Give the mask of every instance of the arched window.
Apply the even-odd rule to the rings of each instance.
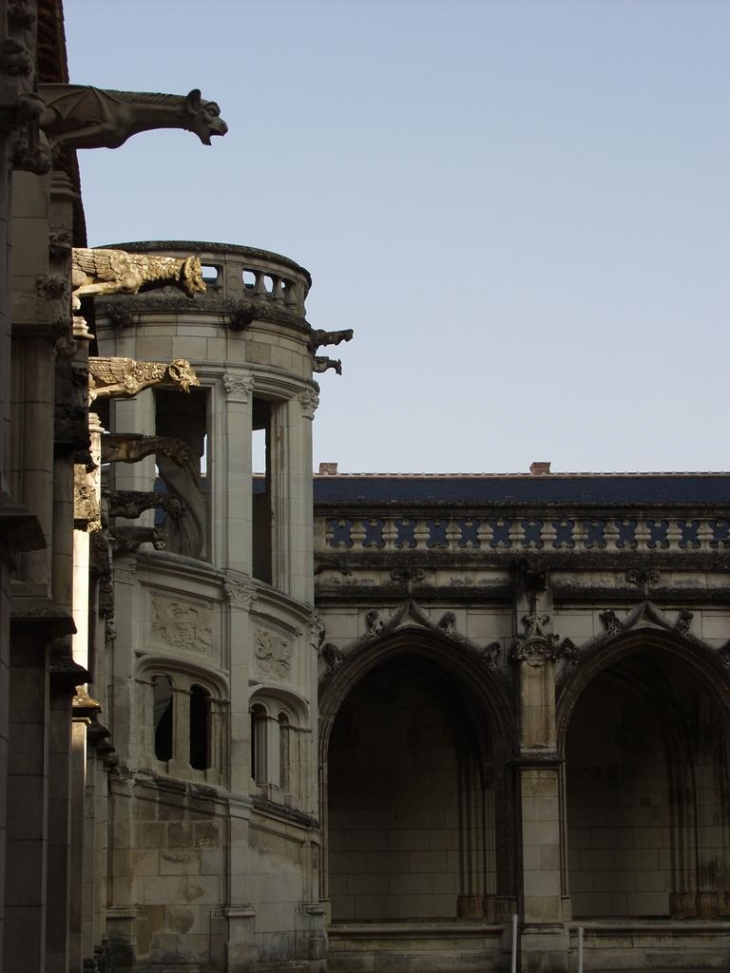
[[[139,740],[142,751],[143,765],[156,772],[162,772],[176,778],[220,782],[225,772],[225,724],[227,701],[227,687],[216,676],[202,671],[195,672],[161,659],[142,661],[137,678],[144,690],[139,696]]]
[[[174,702],[172,681],[169,676],[160,675],[153,678],[153,715],[155,756],[158,760],[169,761],[173,756]]]
[[[210,766],[211,694],[200,685],[194,684],[190,686],[189,717],[189,760],[191,768],[199,770],[207,770]]]

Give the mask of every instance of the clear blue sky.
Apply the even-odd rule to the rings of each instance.
[[[730,382],[730,4],[722,0],[501,0],[65,0],[71,81],[103,87],[184,94],[194,86],[219,103],[230,133],[207,148],[186,132],[139,134],[120,149],[79,152],[90,245],[133,239],[215,240],[275,250],[308,267],[314,278],[307,315],[314,328],[355,328],[355,340],[336,349],[344,374],[325,373],[315,427],[315,461],[337,461],[341,471],[525,472],[533,460],[551,460],[555,471],[727,469]]]

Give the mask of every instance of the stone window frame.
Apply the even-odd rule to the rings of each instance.
[[[252,789],[272,802],[298,807],[302,805],[305,796],[306,744],[311,738],[308,707],[303,701],[294,695],[278,689],[266,687],[258,689],[251,695],[249,703],[251,741],[251,759],[250,772]]]
[[[174,778],[211,783],[223,783],[226,765],[226,738],[228,703],[228,686],[222,677],[203,668],[164,657],[146,657],[139,665],[136,680],[141,689],[138,719],[139,733],[139,765]],[[171,757],[167,760],[157,758],[155,750],[154,698],[154,681],[161,677],[170,680],[173,700]],[[201,769],[191,765],[190,728],[190,706],[193,687],[198,687],[206,694],[209,708],[208,717],[207,766]]]

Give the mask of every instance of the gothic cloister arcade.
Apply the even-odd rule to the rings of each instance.
[[[448,920],[477,918],[494,920],[498,900],[514,896],[514,785],[507,755],[514,748],[502,685],[466,653],[454,654],[453,647],[433,633],[406,629],[366,644],[324,681],[321,702],[322,793],[325,897],[330,899],[333,922]]]
[[[683,918],[715,919],[729,916],[730,880],[729,822],[727,674],[709,652],[668,633],[644,632],[613,640],[566,681],[558,711],[561,747],[564,760],[564,833],[569,892],[574,919]]]

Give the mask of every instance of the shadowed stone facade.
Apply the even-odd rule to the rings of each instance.
[[[507,971],[516,916],[517,967],[525,973],[573,972],[582,929],[586,971],[727,969],[730,954],[729,707],[730,691],[730,474],[553,474],[543,461],[522,476],[345,475],[329,462],[313,477],[311,432],[320,393],[313,376],[343,365],[319,351],[351,340],[352,331],[315,329],[305,317],[310,275],[291,259],[249,247],[184,241],[86,247],[75,149],[116,145],[151,127],[184,127],[205,143],[227,131],[217,105],[200,96],[101,91],[68,84],[60,2],[0,2],[0,181],[0,948],[7,973],[173,973]]]

